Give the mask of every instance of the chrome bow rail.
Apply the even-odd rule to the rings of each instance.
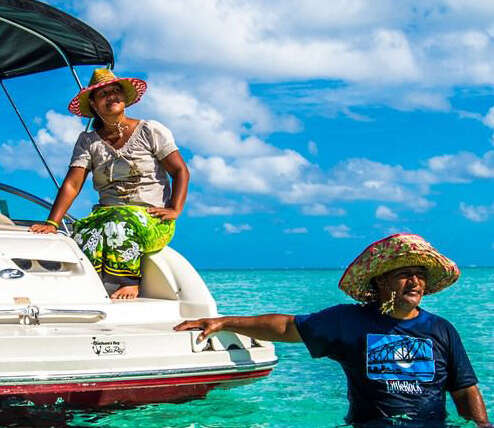
[[[0,309],[0,324],[9,324],[36,325],[43,323],[95,323],[106,318],[106,312],[95,310],[81,310],[59,309],[40,308],[35,305],[30,305],[20,308]]]

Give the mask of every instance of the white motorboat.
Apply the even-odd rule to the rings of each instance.
[[[118,402],[131,404],[157,402],[179,402],[205,396],[212,388],[226,388],[249,383],[269,375],[277,361],[273,344],[228,332],[221,332],[197,344],[198,331],[175,332],[172,327],[185,319],[218,316],[216,304],[202,278],[185,258],[169,247],[144,258],[141,297],[131,301],[112,301],[93,267],[72,239],[62,233],[46,235],[33,234],[27,229],[36,219],[13,219],[3,214],[0,218],[0,363],[0,397],[18,397],[38,403],[52,403],[60,399],[72,404],[92,406],[104,406]],[[81,22],[45,4],[32,0],[0,0],[0,84],[22,121],[20,114],[3,83],[4,79],[67,65],[80,85],[74,66],[82,64],[113,64],[113,56],[110,46],[100,34]],[[0,207],[7,213],[5,200],[15,196],[50,209],[50,204],[26,192],[5,184],[0,184]],[[5,43],[15,41],[15,62],[7,62],[9,47]],[[67,215],[65,227],[70,228],[71,217]]]
[[[38,403],[53,402],[60,398],[69,403],[93,405],[105,405],[117,402],[135,403],[180,401],[203,396],[212,388],[240,385],[267,376],[276,363],[273,345],[228,332],[222,332],[199,344],[195,343],[198,331],[175,332],[172,327],[184,319],[217,316],[216,304],[202,279],[185,258],[169,247],[144,259],[142,297],[132,301],[110,299],[97,273],[73,240],[63,235],[38,235],[28,232],[27,227],[14,225],[4,218],[0,228],[0,384],[0,396],[19,396]]]

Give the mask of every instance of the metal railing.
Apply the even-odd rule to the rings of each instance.
[[[0,309],[0,324],[10,324],[37,325],[41,323],[95,323],[106,318],[106,312],[95,310],[82,310],[60,309],[41,308],[35,305],[27,305],[29,306],[18,308]]]

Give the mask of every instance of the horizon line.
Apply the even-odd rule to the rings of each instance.
[[[291,270],[296,271],[300,271],[304,270],[311,271],[338,271],[345,270],[346,266],[344,267],[199,267],[195,268],[196,270],[207,271],[234,271],[245,270],[247,271],[251,270],[262,271],[272,271],[276,270],[281,271],[287,271]],[[494,266],[469,265],[467,266],[459,266],[460,270],[467,269],[494,269]]]

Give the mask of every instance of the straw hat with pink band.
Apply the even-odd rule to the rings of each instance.
[[[146,90],[147,86],[146,82],[140,79],[134,78],[117,78],[110,69],[95,69],[92,76],[88,87],[81,89],[77,96],[73,98],[68,107],[70,112],[78,116],[89,117],[93,117],[89,104],[89,96],[92,90],[114,83],[119,83],[122,88],[125,95],[125,105],[127,107],[138,102]]]
[[[429,243],[419,236],[414,234],[406,234],[402,233],[389,236],[370,245],[349,265],[339,282],[339,288],[354,299],[361,302],[371,302],[376,300],[376,294],[370,280],[387,272],[400,268],[414,266],[421,266],[427,269],[427,283],[424,295],[436,293],[451,285],[458,279],[460,272],[456,264],[440,253]]]

